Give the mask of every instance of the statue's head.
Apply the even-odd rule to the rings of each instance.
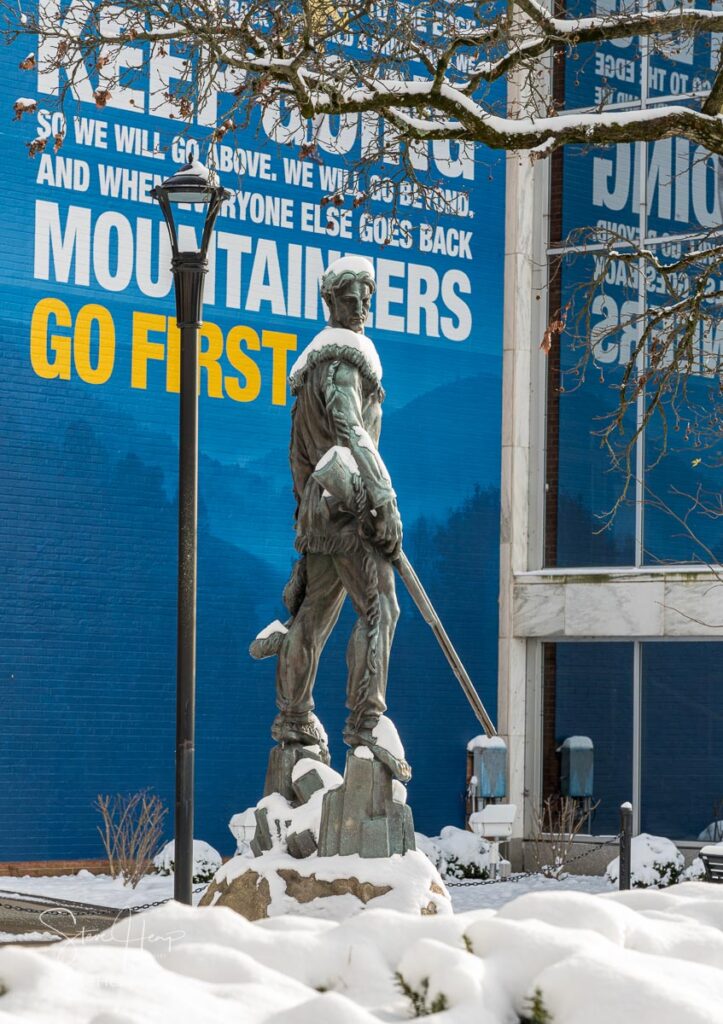
[[[357,333],[363,333],[365,324],[369,314],[371,298],[375,290],[374,268],[370,261],[362,257],[351,256],[338,259],[331,264],[321,278],[321,294],[329,310],[329,326],[349,329]]]

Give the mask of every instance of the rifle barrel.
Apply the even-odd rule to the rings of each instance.
[[[402,552],[394,564],[412,599],[425,620],[430,626],[447,660],[462,688],[477,718],[488,736],[497,736],[497,731],[462,662],[443,626],[415,571],[405,554]]]

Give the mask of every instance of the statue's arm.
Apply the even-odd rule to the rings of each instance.
[[[326,380],[325,398],[333,434],[337,444],[350,449],[356,461],[366,492],[373,528],[372,543],[393,560],[401,553],[402,537],[402,525],[390,477],[374,441],[364,426],[362,411],[362,382],[360,373],[354,366],[343,362],[335,362],[330,365]]]
[[[376,510],[394,501],[396,495],[388,472],[373,440],[364,425],[362,413],[362,383],[359,369],[344,361],[330,364],[325,385],[326,406],[336,444],[350,449],[357,463],[367,494],[370,509]]]

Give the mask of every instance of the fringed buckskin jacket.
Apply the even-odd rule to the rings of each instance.
[[[296,502],[296,547],[299,552],[342,554],[362,549],[358,522],[353,513],[325,494],[312,474],[319,460],[334,446],[348,448],[355,459],[365,488],[369,509],[376,509],[396,498],[389,475],[378,451],[384,393],[381,385],[382,367],[374,345],[367,336],[343,328],[327,327],[316,336],[292,367],[289,380],[291,393],[297,397],[292,412],[290,460]]]

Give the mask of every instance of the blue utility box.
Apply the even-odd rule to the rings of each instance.
[[[564,740],[559,749],[561,756],[561,795],[577,799],[590,799],[593,795],[594,765],[594,748],[592,740],[588,737],[582,736],[572,736]]]
[[[499,800],[504,799],[507,794],[507,747],[505,741],[499,737],[479,737],[473,744],[473,770],[477,780],[477,795],[483,801]]]

